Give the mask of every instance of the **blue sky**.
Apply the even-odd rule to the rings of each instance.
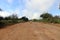
[[[18,15],[18,17],[26,16],[27,17],[31,19],[38,18],[39,18],[40,15],[44,12],[48,12],[52,14],[53,15],[60,15],[60,11],[58,5],[59,7],[59,4],[60,0],[0,0],[0,8],[3,9],[2,14],[0,11],[0,15],[4,17],[7,16],[8,16],[14,13]]]

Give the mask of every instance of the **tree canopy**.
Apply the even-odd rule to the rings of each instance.
[[[48,13],[44,13],[41,15],[39,16],[43,18],[43,19],[47,18],[51,18],[54,17],[50,14]]]
[[[28,21],[28,18],[25,16],[24,15],[21,19],[21,20],[26,21]]]

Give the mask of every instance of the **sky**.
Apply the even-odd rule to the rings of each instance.
[[[60,0],[0,0],[0,8],[4,11],[0,11],[0,16],[1,16],[5,17],[13,14],[17,14],[19,18],[20,17],[25,16],[29,18],[30,19],[39,19],[39,18],[42,13],[47,12],[53,15],[60,15],[60,11],[59,6]]]

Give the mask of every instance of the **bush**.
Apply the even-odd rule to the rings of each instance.
[[[25,17],[23,17],[20,19],[26,22],[28,21],[28,18],[24,16]]]
[[[14,24],[19,22],[17,21],[19,20],[12,20],[12,24],[13,22]]]
[[[0,18],[0,20],[3,20],[4,19],[1,15]]]
[[[47,13],[45,13],[40,16],[40,17],[44,18],[42,20],[42,22],[54,23],[60,23],[60,17],[58,16],[54,16],[54,18],[51,14]]]
[[[39,16],[42,17],[44,19],[48,18],[52,18],[53,16],[51,14],[47,13],[43,13],[43,14]]]
[[[7,25],[3,22],[0,22],[0,28],[4,28],[4,26]]]
[[[60,23],[60,19],[53,19],[53,23]]]

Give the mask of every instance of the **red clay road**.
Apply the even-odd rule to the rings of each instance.
[[[45,23],[33,22],[28,22],[24,23],[19,23],[11,26],[5,27],[7,28],[0,29],[0,40],[60,40],[60,25],[57,25]]]

